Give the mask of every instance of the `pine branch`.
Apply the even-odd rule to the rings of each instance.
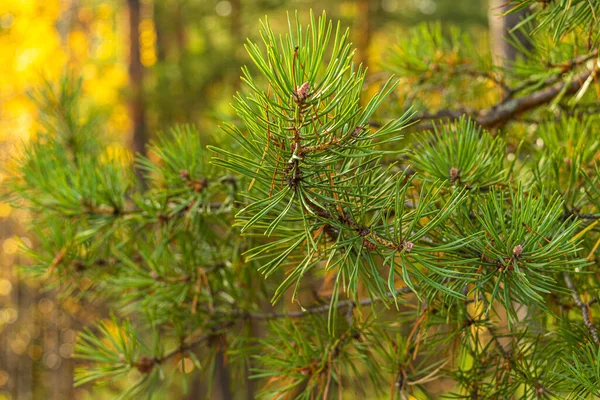
[[[453,380],[455,395],[484,398],[512,396],[543,397],[547,386],[556,396],[597,391],[599,334],[590,312],[599,297],[587,298],[594,275],[574,287],[572,270],[587,265],[600,244],[596,239],[598,166],[592,165],[598,149],[594,120],[566,119],[564,114],[579,112],[600,72],[599,50],[584,50],[569,38],[557,49],[539,47],[557,64],[533,57],[505,75],[487,67],[491,61],[458,35],[445,42],[441,26],[402,47],[399,65],[421,84],[451,95],[464,90],[475,103],[501,91],[504,97],[489,109],[458,106],[413,118],[410,112],[375,129],[367,123],[398,84],[389,80],[367,103],[361,101],[366,71],[353,67],[350,37],[323,17],[317,21],[311,14],[311,26],[279,37],[265,20],[261,34],[265,47],[248,41],[247,50],[261,77],[255,80],[249,67],[242,70],[249,91],[236,97],[234,107],[240,121],[223,127],[238,147],[208,148],[218,156],[210,160],[194,128],[177,128],[151,146],[152,157],[137,160],[152,188],[138,192],[125,164],[104,162],[102,157],[79,157],[88,147],[83,128],[66,126],[68,136],[82,135],[71,152],[62,141],[33,145],[21,166],[26,178],[19,191],[48,227],[38,233],[42,250],[34,254],[36,276],[60,278],[68,294],[85,291],[78,281],[82,271],[92,279],[94,296],[106,287],[111,309],[133,318],[98,322],[98,332],[88,328],[80,337],[76,354],[91,363],[78,372],[77,384],[123,380],[135,369],[143,378],[123,394],[135,398],[154,394],[164,384],[162,368],[178,373],[177,363],[207,352],[216,356],[215,370],[224,369],[225,354],[229,354],[232,368],[247,368],[263,384],[263,397],[316,397],[377,392],[388,375],[393,398],[410,396],[411,385],[427,396],[427,383],[443,376]],[[506,154],[523,136],[518,127],[504,138],[479,128],[498,128],[508,122],[548,116],[539,138],[526,134],[519,165],[506,164]],[[310,287],[315,293],[331,289],[331,302],[307,302],[307,308],[281,305],[263,308],[265,303]],[[583,320],[565,327],[565,341],[553,334],[547,315],[555,302],[567,312],[580,308]],[[447,122],[401,149],[399,132],[414,121],[432,125],[438,119]],[[380,165],[404,150],[411,169]],[[313,272],[326,265],[328,274],[319,290],[313,282]],[[472,358],[472,369],[451,364],[462,353]],[[528,307],[533,320],[520,318],[519,306]],[[229,379],[217,379],[230,398]],[[586,346],[564,345],[582,340],[586,335]],[[574,301],[563,299],[564,290],[570,290]],[[228,338],[237,338],[233,347],[224,346]],[[583,231],[575,219],[588,220]],[[563,273],[565,286],[555,282]],[[585,111],[598,112],[594,103]],[[550,122],[560,115],[561,125]],[[505,76],[514,77],[509,88]]]
[[[586,220],[596,220],[600,219],[600,215],[598,214],[582,214],[574,213],[576,214],[571,214],[576,218]]]
[[[570,109],[560,108],[552,120],[556,123],[560,123],[561,120],[565,119],[565,117],[570,118],[572,117],[582,121],[585,117],[591,116],[600,115],[600,106],[579,105]],[[536,119],[532,118],[524,118],[520,120],[523,122],[529,124],[537,124],[537,125],[548,122],[548,117],[544,118],[540,118]]]
[[[595,69],[592,71],[586,71],[576,75],[571,83],[563,82],[557,83],[545,89],[540,90],[529,95],[506,102],[504,102],[497,106],[481,111],[475,118],[480,125],[486,128],[491,128],[500,126],[513,119],[523,113],[532,110],[549,103],[557,96],[562,93],[567,94],[572,94],[577,92],[590,77],[596,77],[599,71]]]
[[[495,328],[490,325],[486,325],[486,328],[495,344],[498,349],[506,360],[510,360],[512,358],[512,354],[511,351],[505,349],[505,348],[500,341],[499,337],[496,331],[495,332]]]
[[[202,343],[208,341],[215,336],[222,332],[233,324],[233,321],[228,321],[217,328],[213,329],[211,333],[205,334],[198,337],[194,338],[198,333],[194,333],[186,340],[184,340],[180,346],[166,353],[162,356],[153,358],[146,356],[142,356],[136,361],[131,363],[140,373],[147,374],[151,372],[157,364],[161,364],[179,355],[183,355],[184,353],[193,349]]]
[[[332,307],[331,303],[326,305],[305,309],[301,311],[283,312],[260,313],[240,310],[236,310],[230,313],[230,315],[239,316],[243,318],[247,318],[261,320],[266,320],[284,318],[301,318],[313,314],[320,314],[327,313]],[[340,301],[332,306],[338,310],[346,308],[354,308],[358,306],[365,306],[381,302],[389,298],[395,297],[400,294],[405,294],[413,292],[409,287],[403,287],[393,292],[389,292],[386,296],[382,296],[358,300],[359,301],[350,300]]]
[[[210,333],[202,335],[198,337],[193,339],[189,339],[183,343],[177,348],[165,353],[162,357],[154,359],[155,363],[162,363],[167,360],[185,352],[191,350],[200,344],[204,342],[209,340],[216,335],[217,335],[233,325],[235,323],[232,321],[227,321],[218,328],[213,329]],[[189,336],[192,338],[197,335],[193,334]]]
[[[162,276],[158,274],[155,270],[150,271],[150,276],[154,279],[159,282],[168,283],[177,283],[192,282],[195,277],[190,274],[186,274],[175,276]],[[226,267],[229,263],[221,262],[222,263],[217,263],[204,267],[197,267],[198,272],[203,275],[217,271]]]
[[[568,288],[571,290],[573,299],[577,305],[581,310],[584,324],[592,336],[593,339],[596,344],[600,345],[600,338],[596,329],[596,328],[591,319],[591,312],[588,303],[584,303],[581,298],[569,274],[564,273],[564,280]]]
[[[493,128],[501,126],[514,119],[525,112],[533,110],[549,103],[560,94],[573,94],[580,90],[588,79],[597,77],[599,70],[595,67],[590,71],[585,71],[578,74],[569,82],[559,80],[564,73],[598,56],[597,48],[592,53],[578,57],[564,64],[560,73],[544,82],[542,88],[527,95],[514,99],[513,95],[537,83],[537,81],[528,81],[510,91],[509,96],[491,107],[482,110],[464,109],[451,110],[445,109],[432,114],[428,113],[415,116],[409,121],[413,123],[429,120],[443,119],[456,120],[463,116],[471,117],[483,128]],[[422,123],[419,127],[425,129],[430,127],[423,128]]]
[[[579,56],[560,64],[547,63],[549,68],[560,68],[560,72],[544,81],[542,87],[546,87],[559,81],[563,74],[571,71],[577,67],[598,56],[598,49],[596,49],[590,53]],[[518,93],[530,87],[538,84],[538,79],[529,79],[516,87],[509,90],[508,96],[504,101],[508,100]]]
[[[224,332],[235,324],[236,320],[244,320],[248,319],[263,320],[269,320],[283,318],[301,318],[310,315],[327,313],[332,308],[331,304],[309,308],[301,311],[289,312],[279,312],[263,313],[238,310],[221,314],[236,318],[223,323],[217,328],[213,328],[211,332],[197,337],[198,331],[191,334],[188,338],[183,340],[181,345],[159,357],[152,358],[143,356],[133,364],[141,373],[149,373],[155,365],[163,363],[170,359],[193,349],[197,346]],[[333,306],[339,310],[348,308],[348,313],[357,306],[365,306],[377,303],[383,301],[387,298],[412,292],[409,287],[403,287],[386,296],[363,299],[358,301],[350,300],[340,301]]]

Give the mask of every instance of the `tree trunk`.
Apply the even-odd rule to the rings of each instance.
[[[364,67],[368,66],[368,52],[371,40],[372,32],[372,14],[376,1],[372,0],[356,0],[357,14],[356,25],[354,34],[355,38],[355,43],[357,50],[357,59],[358,63],[362,63]]]
[[[168,16],[164,17],[167,12],[167,7],[164,6],[162,2],[158,2],[154,4],[153,10],[153,14],[154,24],[156,35],[157,59],[158,62],[161,63],[165,61],[167,57],[167,50],[169,46],[168,41],[167,34],[168,30],[165,27],[165,21],[169,20]]]
[[[140,47],[140,33],[139,28],[141,20],[141,13],[140,0],[127,0],[129,12],[129,25],[130,29],[129,36],[130,41],[129,76],[129,82],[131,94],[130,103],[131,116],[133,125],[132,150],[136,153],[144,155],[146,152],[147,134],[145,116],[145,110],[143,98],[143,80],[144,70],[141,62]]]
[[[521,20],[526,16],[527,10],[523,9],[518,12],[503,16],[502,14],[511,8],[506,0],[490,0],[490,6],[488,16],[490,31],[491,48],[495,64],[501,66],[508,64],[515,61],[520,52],[511,42],[516,40],[528,49],[532,47],[528,38],[520,32],[513,32],[511,37],[511,30],[518,25]]]
[[[211,397],[215,400],[229,400],[233,398],[231,390],[231,386],[230,371],[226,359],[226,349],[223,336],[217,336],[212,341],[213,346],[217,347],[215,371],[213,391],[213,396]]]

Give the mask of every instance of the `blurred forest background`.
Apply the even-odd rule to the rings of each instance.
[[[142,152],[145,144],[156,133],[176,123],[194,123],[207,135],[218,132],[218,122],[234,118],[229,104],[240,83],[240,66],[249,61],[243,46],[246,37],[257,38],[259,19],[267,14],[276,31],[287,29],[286,12],[298,11],[305,18],[312,7],[318,13],[325,9],[331,18],[351,28],[358,59],[370,68],[369,79],[376,82],[381,74],[381,62],[406,31],[418,23],[440,20],[444,29],[453,24],[473,33],[483,46],[489,46],[490,31],[496,53],[504,51],[498,5],[504,1],[460,0],[84,0],[0,0],[0,166],[7,165],[16,154],[20,142],[32,137],[39,128],[36,104],[30,93],[48,82],[56,82],[65,71],[83,78],[84,104],[101,117],[103,128],[115,153]],[[29,242],[24,226],[29,216],[0,201],[0,399],[80,399],[99,398],[100,394],[89,387],[73,388],[72,379],[74,363],[71,359],[77,329],[107,315],[101,305],[85,303],[73,298],[57,298],[53,293],[18,277],[17,266],[27,262],[19,254],[19,241]],[[107,387],[102,398],[112,398],[116,395]]]

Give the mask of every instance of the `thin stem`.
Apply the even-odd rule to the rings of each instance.
[[[567,287],[571,290],[573,299],[574,301],[581,310],[584,324],[590,333],[593,339],[596,344],[600,345],[600,338],[597,332],[596,328],[591,319],[591,312],[588,303],[583,302],[569,274],[564,273],[564,280]]]
[[[236,318],[225,322],[217,328],[213,329],[210,333],[202,335],[194,339],[197,333],[193,333],[178,347],[164,354],[162,357],[153,359],[154,364],[161,363],[179,354],[181,354],[192,349],[198,345],[223,332],[235,324],[236,319],[247,319],[266,320],[284,318],[299,318],[314,314],[320,314],[328,312],[333,306],[329,304],[327,305],[314,307],[306,309],[302,311],[290,312],[280,312],[264,313],[252,312],[241,310],[235,310],[231,312],[222,314]],[[387,296],[369,298],[356,301],[350,300],[341,301],[333,305],[337,310],[347,308],[351,310],[358,305],[363,306],[374,304],[383,301],[387,298],[393,297],[399,294],[405,294],[413,291],[408,287],[404,287],[392,292],[388,293]]]
[[[326,305],[313,307],[299,311],[262,313],[240,310],[234,310],[228,315],[239,316],[246,318],[261,320],[266,320],[284,318],[301,318],[313,314],[320,314],[327,313],[332,307],[331,303]],[[352,300],[347,300],[341,301],[333,305],[336,309],[353,308],[357,306],[364,306],[377,303],[400,294],[406,294],[413,291],[407,287],[403,287],[394,292],[390,292],[385,296],[369,298],[356,301]]]
[[[156,364],[161,363],[175,356],[183,353],[192,349],[198,345],[208,340],[222,332],[233,325],[234,321],[227,321],[218,328],[217,329],[213,329],[210,333],[202,335],[194,339],[189,339],[186,341],[180,346],[164,354],[162,357],[153,359]],[[191,334],[190,338],[195,336],[197,334]]]

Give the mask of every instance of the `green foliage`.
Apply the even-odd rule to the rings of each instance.
[[[237,397],[250,378],[258,381],[262,398],[309,398],[354,397],[431,398],[439,387],[451,398],[597,398],[599,340],[592,316],[597,307],[600,234],[600,181],[598,117],[578,107],[590,103],[598,54],[570,35],[561,35],[561,43],[550,42],[545,15],[566,12],[562,1],[532,19],[541,24],[530,55],[504,69],[492,68],[489,53],[481,53],[456,30],[447,39],[440,26],[418,28],[388,61],[388,67],[417,84],[401,89],[393,76],[364,96],[366,70],[353,64],[348,32],[324,17],[310,16],[309,26],[292,19],[284,36],[276,34],[266,19],[262,24],[260,45],[249,40],[246,49],[257,70],[243,69],[244,90],[236,96],[233,107],[240,123],[223,123],[224,135],[207,147],[193,126],[176,127],[150,144],[148,156],[136,159],[99,150],[99,128],[94,115],[80,115],[77,85],[67,78],[56,89],[50,84],[40,96],[46,131],[22,149],[9,178],[13,202],[30,210],[38,239],[23,270],[66,296],[82,300],[103,299],[116,316],[83,331],[76,351],[84,362],[77,372],[77,384],[127,382],[122,398],[181,396],[191,379],[205,379],[227,391],[225,375],[233,376]],[[391,98],[404,89],[410,99],[439,86],[445,99],[437,105],[454,109],[423,113],[424,121]],[[574,22],[593,26],[585,13]],[[418,110],[430,103],[414,100]],[[189,375],[191,364],[200,374]]]
[[[81,385],[87,382],[103,379],[117,379],[122,378],[128,373],[139,356],[139,350],[140,342],[134,329],[129,322],[125,322],[122,326],[117,325],[116,320],[112,319],[113,326],[111,327],[104,323],[98,325],[99,334],[103,336],[98,336],[88,330],[80,335],[80,342],[77,347],[78,358],[95,361],[99,364],[96,371],[86,369],[79,374],[76,383],[77,385]]]
[[[411,153],[411,161],[413,168],[426,178],[436,180],[449,180],[449,183],[473,189],[477,189],[487,185],[495,185],[507,179],[504,166],[504,150],[506,146],[503,140],[499,137],[493,138],[488,132],[484,132],[472,121],[462,119],[453,127],[443,126],[439,129],[434,125],[434,130],[424,133],[416,140],[415,148]]]
[[[560,277],[560,272],[573,272],[584,266],[586,261],[577,258],[578,250],[577,243],[573,240],[578,224],[562,219],[561,201],[556,195],[550,198],[527,196],[521,188],[509,191],[510,199],[505,199],[503,193],[492,190],[479,209],[480,213],[476,214],[477,230],[483,229],[484,237],[479,241],[474,242],[474,254],[480,254],[482,259],[480,264],[485,272],[478,282],[478,291],[492,304],[497,300],[503,303],[507,311],[512,309],[511,302],[516,301],[521,304],[537,303],[543,309],[545,300],[542,296],[556,290],[556,277]],[[516,314],[508,316],[516,318]]]
[[[589,181],[593,176],[597,177],[595,166],[597,155],[600,151],[600,141],[593,134],[594,129],[589,125],[594,122],[588,119],[570,118],[563,118],[559,122],[547,123],[540,127],[540,136],[539,143],[542,150],[536,153],[537,162],[532,171],[535,175],[533,181],[538,190],[544,189],[560,192],[562,197],[565,201],[567,209],[582,211],[593,209],[590,204],[591,200],[588,190],[594,191],[597,186]]]
[[[490,95],[490,84],[499,84],[494,74],[487,73],[492,67],[492,58],[489,51],[481,51],[487,44],[485,39],[476,40],[453,25],[445,32],[440,22],[432,24],[420,24],[410,30],[408,35],[401,35],[389,55],[384,56],[384,67],[400,77],[410,85],[406,100],[407,106],[417,107],[421,105],[439,104],[443,107],[452,103],[456,97],[470,106],[489,103],[487,99]],[[424,97],[410,95],[421,91],[439,92],[442,96]]]
[[[534,5],[533,10],[529,19],[535,20],[537,23],[533,33],[546,30],[551,32],[555,41],[559,41],[564,34],[574,30],[579,31],[583,30],[588,36],[588,41],[591,47],[592,44],[597,45],[599,37],[598,23],[597,16],[600,11],[600,6],[597,2],[585,0],[556,0],[558,1],[546,0],[541,1],[535,0],[514,0],[510,2],[512,6],[508,12],[514,12],[524,9],[531,9],[530,6]]]
[[[315,396],[321,397],[334,394],[335,388],[339,391],[343,378],[349,378],[349,386],[358,389],[358,379],[362,377],[362,372],[356,366],[364,366],[375,383],[379,383],[378,368],[373,361],[370,347],[361,340],[358,332],[351,326],[339,326],[331,335],[322,327],[327,325],[318,317],[308,317],[301,325],[288,321],[269,325],[270,335],[258,342],[257,356],[258,366],[255,370],[254,378],[268,378],[277,384],[271,389],[267,386],[263,396],[267,398],[276,398],[300,387],[301,391],[298,398],[309,399]]]

